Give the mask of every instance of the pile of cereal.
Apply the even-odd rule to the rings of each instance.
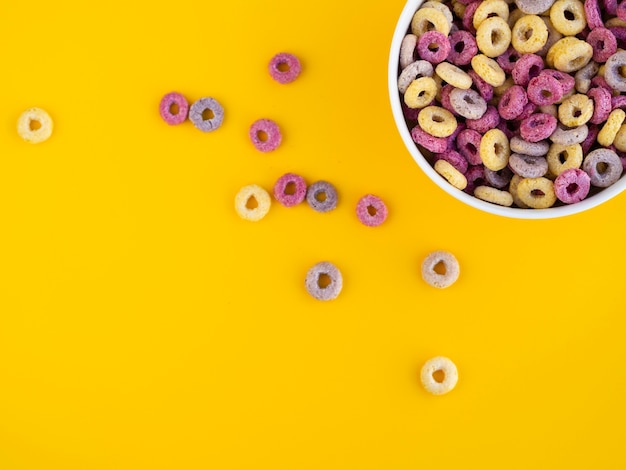
[[[415,13],[401,46],[398,86],[405,119],[415,143],[437,172],[453,186],[483,200],[499,205],[538,209],[578,202],[619,181],[626,164],[626,56],[626,15],[626,0],[618,6],[616,0],[530,0],[454,0],[444,3],[431,0],[424,3]]]

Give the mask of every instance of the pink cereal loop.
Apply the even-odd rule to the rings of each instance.
[[[570,204],[579,202],[586,198],[590,189],[590,177],[586,172],[578,168],[569,168],[560,173],[554,182],[554,188],[557,198],[565,204]]]
[[[421,59],[425,60],[433,64],[438,64],[446,60],[451,49],[448,37],[437,31],[428,31],[421,35],[418,41],[418,53]],[[434,45],[434,48],[430,48]]]
[[[411,135],[415,143],[419,144],[428,150],[435,153],[442,153],[447,149],[448,145],[446,138],[435,137],[422,130],[419,125],[415,125],[411,131]]]
[[[593,113],[589,123],[595,124],[599,124],[607,120],[608,117],[613,108],[612,105],[611,93],[603,87],[595,87],[588,91],[587,96],[592,99],[594,106]]]
[[[299,60],[295,55],[288,53],[278,53],[270,60],[268,68],[269,68],[269,72],[273,79],[282,84],[286,84],[294,81],[299,75],[301,71],[301,65]]]
[[[249,131],[249,136],[255,148],[260,151],[265,152],[273,151],[280,145],[282,138],[280,130],[277,124],[273,121],[269,119],[259,119],[252,124]]]
[[[184,96],[177,92],[171,92],[165,95],[164,95],[160,102],[159,111],[162,118],[168,125],[177,125],[182,123],[187,119],[189,108],[188,102]],[[176,114],[171,111],[175,108],[177,108]]]
[[[359,220],[365,225],[371,227],[379,226],[386,220],[388,213],[385,203],[378,197],[371,194],[367,194],[358,201],[356,208],[356,213]]]
[[[307,185],[303,177],[292,173],[286,173],[277,180],[274,186],[273,191],[275,199],[285,207],[292,207],[303,202],[306,196]],[[289,191],[289,186],[293,184],[293,192]]]
[[[588,27],[592,30],[599,27],[602,27],[604,23],[601,15],[600,8],[598,4],[598,0],[585,0],[584,5],[585,14],[587,21]]]
[[[610,56],[614,54],[617,50],[617,40],[614,34],[610,30],[603,27],[599,27],[592,30],[587,37],[586,40],[593,48],[593,54],[592,58],[594,62],[602,63],[606,62]],[[626,5],[626,1],[621,4]]]

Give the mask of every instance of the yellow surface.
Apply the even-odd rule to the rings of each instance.
[[[405,150],[391,118],[386,87],[387,56],[393,29],[404,2],[178,1],[80,3],[6,0],[0,7],[2,82],[0,90],[0,470],[63,469],[259,469],[332,470],[625,468],[623,429],[626,387],[624,295],[626,194],[586,213],[552,221],[520,221],[491,216],[462,205],[430,182]],[[256,224],[239,219],[234,212],[234,196],[240,187],[253,182],[268,188],[287,171],[336,183],[341,199],[337,211],[319,215],[304,205],[289,209],[275,204],[266,218]],[[161,95],[175,89],[193,100],[208,95],[220,100],[227,111],[223,128],[205,135],[188,124],[169,128],[156,111]],[[326,304],[309,298],[302,281],[307,268],[321,260],[331,260],[344,271],[344,290],[338,299]],[[452,251],[461,263],[461,279],[446,291],[428,287],[420,278],[420,261],[435,248]],[[440,397],[429,396],[418,382],[422,362],[435,355],[448,355],[458,366],[460,380],[454,392]],[[47,109],[56,123],[52,139],[33,146],[18,139],[15,126],[20,112],[33,105]],[[261,116],[276,120],[283,128],[284,144],[270,155],[255,151],[247,137],[248,126]],[[270,56],[284,50],[300,56],[304,71],[297,81],[284,87],[271,80],[266,69]],[[353,209],[360,195],[376,193],[386,201],[391,215],[385,225],[372,229],[358,223]]]

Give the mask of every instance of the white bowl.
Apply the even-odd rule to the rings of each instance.
[[[620,194],[626,187],[626,177],[622,177],[619,181],[582,201],[574,204],[544,209],[525,209],[501,206],[483,201],[455,188],[439,175],[418,149],[411,136],[403,114],[397,85],[400,49],[402,40],[409,30],[412,17],[424,0],[407,0],[396,26],[391,45],[388,70],[388,87],[392,110],[396,125],[407,149],[413,158],[428,177],[447,193],[464,203],[470,206],[492,214],[515,218],[530,219],[543,219],[559,217],[578,213],[592,208]]]

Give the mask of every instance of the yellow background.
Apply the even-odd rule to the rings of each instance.
[[[386,85],[388,50],[403,1],[252,1],[32,2],[4,1],[0,7],[0,54],[2,66],[0,129],[0,470],[147,469],[359,469],[473,468],[486,469],[624,468],[623,437],[626,392],[624,290],[626,194],[586,213],[549,221],[511,220],[479,212],[449,197],[424,175],[404,148],[392,119]],[[338,186],[341,204],[333,213],[317,214],[305,204],[288,209],[276,204],[258,224],[239,219],[232,206],[238,188],[254,182],[268,188],[287,171],[302,174],[309,183],[324,178]],[[204,135],[190,124],[168,127],[157,114],[161,96],[176,89],[192,100],[214,96],[226,108],[223,128]],[[305,292],[303,279],[308,267],[321,260],[333,261],[344,273],[344,289],[337,301],[317,302]],[[459,366],[459,386],[447,396],[431,397],[418,382],[422,362],[435,355],[448,355]],[[461,262],[461,279],[447,290],[426,286],[419,274],[420,261],[435,248],[452,251]],[[50,141],[29,145],[16,136],[16,120],[31,105],[47,109],[56,124]],[[261,117],[275,119],[283,129],[283,145],[268,155],[255,150],[247,137],[249,124]],[[298,81],[282,87],[268,76],[267,61],[281,50],[299,55],[304,69]],[[391,214],[383,226],[368,229],[356,220],[354,205],[367,192],[384,198]]]

